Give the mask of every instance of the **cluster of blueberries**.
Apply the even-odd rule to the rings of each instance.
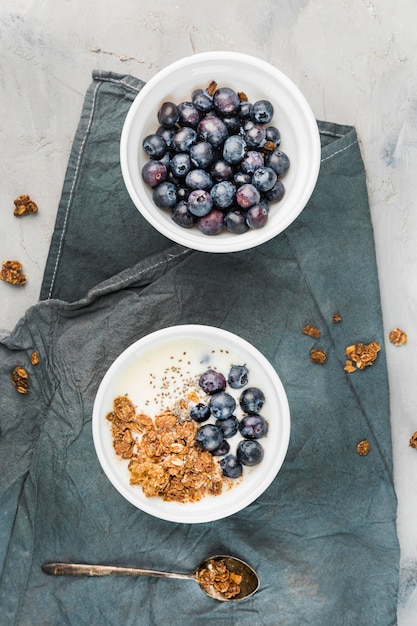
[[[142,178],[152,189],[153,201],[158,208],[170,211],[174,222],[184,228],[191,228],[196,224],[201,232],[208,235],[217,235],[225,229],[236,234],[244,233],[251,228],[260,228],[267,222],[270,203],[280,201],[286,192],[281,179],[290,166],[289,156],[279,149],[281,139],[279,129],[271,124],[274,112],[273,106],[269,100],[260,100],[250,103],[245,96],[228,87],[220,87],[213,81],[206,89],[195,89],[191,95],[191,100],[178,103],[164,102],[157,113],[159,126],[155,132],[145,137],[142,146],[149,159],[142,168]]]
[[[204,392],[210,396],[207,404],[199,403],[190,409],[190,417],[197,422],[205,422],[212,416],[216,422],[202,425],[198,430],[196,436],[196,444],[213,455],[223,457],[220,461],[220,465],[223,475],[229,478],[238,478],[242,473],[243,465],[254,466],[262,461],[264,454],[264,450],[258,440],[266,435],[268,431],[268,424],[264,417],[259,413],[265,401],[264,393],[257,387],[247,387],[242,391],[238,401],[244,416],[239,421],[234,414],[236,407],[236,399],[226,391],[227,384],[233,389],[240,389],[246,386],[248,382],[248,371],[245,366],[233,365],[230,370],[227,379],[222,373],[210,368],[202,373],[199,379],[199,385]],[[239,432],[242,437],[237,446],[236,455],[230,454],[230,446],[227,440]]]

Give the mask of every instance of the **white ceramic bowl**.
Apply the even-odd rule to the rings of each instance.
[[[115,488],[132,504],[149,514],[168,521],[184,523],[198,523],[216,520],[229,516],[246,507],[259,497],[272,482],[281,468],[288,448],[290,432],[290,413],[285,390],[275,370],[265,357],[251,344],[234,334],[208,326],[198,325],[180,325],[166,328],[148,335],[134,343],[117,358],[105,375],[98,390],[94,405],[92,421],[93,437],[98,458],[105,473]],[[138,412],[142,410],[152,417],[158,413],[159,400],[155,401],[155,394],[160,390],[162,380],[169,370],[169,397],[163,403],[164,408],[177,398],[176,390],[188,376],[201,373],[209,367],[217,368],[227,376],[228,370],[232,364],[245,364],[250,372],[248,385],[262,388],[266,398],[261,414],[268,420],[269,428],[267,435],[259,440],[264,449],[264,457],[260,464],[252,467],[244,467],[243,477],[237,480],[231,489],[226,488],[217,496],[208,495],[193,503],[167,502],[158,497],[145,497],[141,486],[129,484],[128,462],[115,454],[109,422],[105,417],[113,408],[113,401],[117,396],[127,394],[135,405]],[[241,438],[238,433],[229,441],[232,454]],[[242,390],[232,390],[227,386],[227,391],[238,398]],[[241,412],[238,406],[235,415],[241,417]]]
[[[160,71],[146,83],[133,102],[126,118],[121,136],[120,155],[122,174],[130,197],[145,219],[166,237],[191,249],[219,253],[243,250],[262,244],[286,229],[296,218],[305,207],[314,189],[319,174],[321,151],[319,134],[315,118],[304,96],[291,80],[279,70],[260,59],[239,53],[217,51],[197,54],[177,61]],[[152,189],[142,181],[141,171],[143,166],[149,159],[142,149],[142,140],[158,128],[157,111],[163,102],[170,101],[177,103],[190,99],[192,91],[197,88],[205,88],[212,79],[220,86],[226,86],[245,92],[251,102],[268,98],[274,106],[274,116],[271,123],[279,128],[281,135],[281,148],[289,157],[292,165],[282,179],[286,190],[284,197],[279,203],[272,204],[267,224],[259,229],[252,229],[242,234],[232,234],[225,230],[219,235],[209,236],[202,233],[195,227],[186,230],[173,222],[169,212],[157,208],[152,199]]]

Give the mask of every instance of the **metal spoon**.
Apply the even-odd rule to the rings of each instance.
[[[100,565],[67,563],[47,563],[42,566],[42,570],[47,574],[52,575],[93,576],[148,576],[195,580],[207,595],[221,601],[234,601],[246,599],[254,594],[259,587],[259,578],[255,570],[245,562],[235,557],[223,555],[216,555],[204,560],[195,571],[188,573],[178,573],[138,568]],[[236,595],[229,597],[217,589],[215,583],[207,584],[198,580],[204,570],[212,570],[218,561],[223,561],[228,571],[243,577],[239,584],[240,590]]]

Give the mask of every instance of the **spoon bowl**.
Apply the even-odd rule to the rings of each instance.
[[[45,574],[59,576],[64,575],[77,576],[148,576],[194,580],[207,595],[220,601],[235,601],[247,599],[257,591],[260,583],[258,575],[252,567],[239,558],[227,555],[215,555],[204,560],[193,572],[187,573],[170,572],[138,568],[104,565],[50,562],[43,565],[42,569]]]

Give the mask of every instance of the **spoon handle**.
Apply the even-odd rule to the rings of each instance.
[[[137,568],[100,565],[68,563],[46,563],[41,567],[45,574],[60,576],[60,575],[83,576],[148,576],[183,579],[194,579],[194,574],[185,574]]]

